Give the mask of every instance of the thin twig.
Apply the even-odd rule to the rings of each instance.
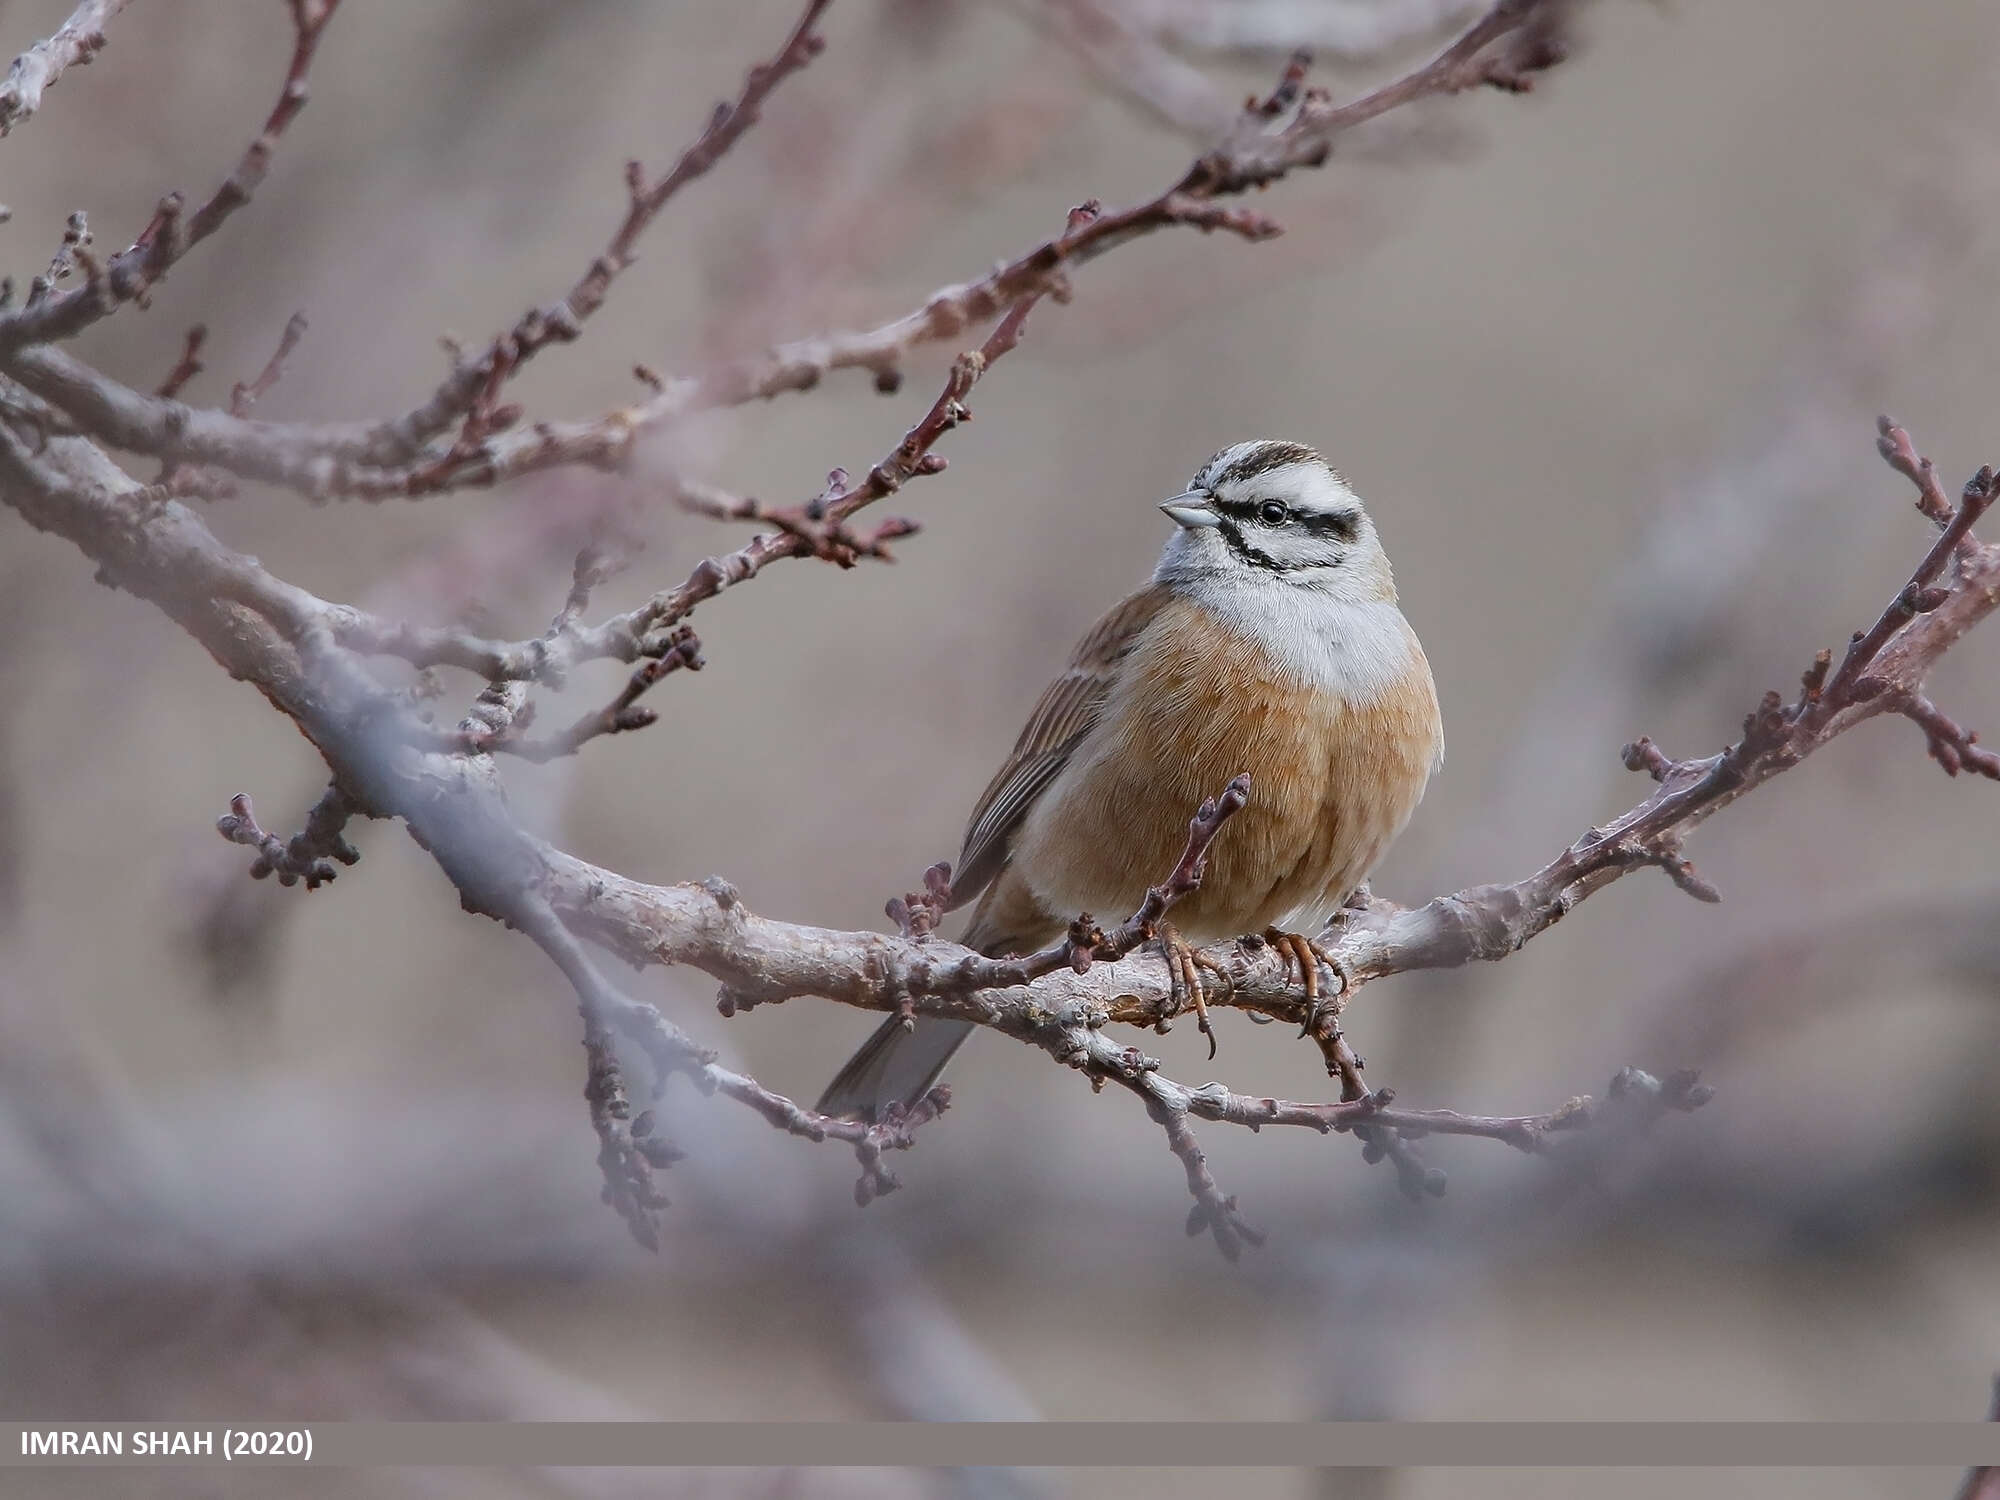
[[[360,809],[337,784],[330,786],[308,815],[305,828],[288,842],[262,829],[257,823],[250,797],[241,793],[232,798],[230,812],[217,819],[217,830],[226,840],[258,849],[258,856],[250,866],[251,877],[261,879],[275,873],[281,885],[289,887],[303,880],[309,892],[337,878],[336,862],[351,866],[359,861],[359,853],[343,836],[344,825]]]
[[[168,193],[134,244],[116,256],[83,286],[49,296],[10,314],[0,314],[0,358],[33,343],[70,338],[128,301],[143,300],[148,289],[192,247],[213,234],[231,214],[248,202],[268,172],[279,139],[308,101],[306,78],[326,26],[340,0],[290,0],[296,41],[282,89],[262,128],[231,173],[200,208],[186,216],[180,193]],[[163,458],[187,459],[193,455],[162,454]]]
[[[498,334],[479,358],[461,363],[425,404],[390,426],[378,460],[389,463],[416,457],[425,441],[461,417],[461,432],[449,450],[412,476],[410,493],[446,487],[456,466],[476,456],[489,436],[511,424],[496,420],[499,392],[521,366],[549,343],[575,341],[586,321],[602,306],[616,277],[634,262],[638,240],[670,200],[685,186],[708,172],[759,119],[764,102],[787,77],[803,69],[825,46],[816,28],[831,0],[809,0],[777,54],[751,69],[735,102],[718,104],[703,130],[663,177],[648,185],[639,161],[626,164],[627,210],[609,244],[558,303],[528,312],[512,330]]]
[[[384,500],[494,484],[564,464],[616,469],[628,462],[638,439],[704,411],[812,388],[835,369],[866,369],[886,391],[897,388],[903,356],[920,345],[945,340],[1046,294],[1066,298],[1072,271],[1141,236],[1179,225],[1254,241],[1278,235],[1282,226],[1265,214],[1217,202],[1325,162],[1340,133],[1422,97],[1483,85],[1525,89],[1534,72],[1560,61],[1565,0],[1500,0],[1436,60],[1344,107],[1305,87],[1306,59],[1295,58],[1270,96],[1252,101],[1233,130],[1157,196],[1125,209],[1103,212],[971,281],[941,288],[913,312],[873,328],[802,339],[697,375],[666,378],[648,373],[649,398],[585,420],[528,422],[496,401],[520,327],[453,374],[425,404],[402,416],[371,424],[244,424],[224,414],[153,401],[51,348],[9,353],[32,337],[12,337],[0,318],[0,360],[27,385],[109,443],[161,458],[218,465],[247,478],[283,485],[314,499]],[[475,440],[464,431],[444,450],[424,444],[484,398],[492,401]],[[532,315],[527,342],[537,349],[571,323],[562,306]]]
[[[175,399],[186,385],[206,368],[199,356],[207,337],[206,325],[198,323],[191,326],[185,335],[183,351],[180,358],[156,391],[157,396],[165,401]]]
[[[238,418],[248,417],[256,403],[273,388],[282,376],[285,362],[295,350],[307,330],[307,321],[303,313],[296,312],[287,320],[276,349],[258,375],[247,383],[239,382],[232,389],[229,405],[231,415]]]

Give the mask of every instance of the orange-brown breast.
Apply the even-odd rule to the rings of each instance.
[[[1137,643],[1096,725],[1025,820],[1013,844],[1007,906],[1020,908],[1023,885],[1050,921],[1084,909],[1104,917],[1128,914],[1177,862],[1194,809],[1242,770],[1252,775],[1251,800],[1217,837],[1202,888],[1174,908],[1173,921],[1194,941],[1212,941],[1280,923],[1304,925],[1337,905],[1362,879],[1412,814],[1430,774],[1440,745],[1439,715],[1428,664],[1408,627],[1409,669],[1366,701],[1352,701],[1302,680],[1251,637],[1227,626],[1192,601],[1180,598],[1163,608]]]

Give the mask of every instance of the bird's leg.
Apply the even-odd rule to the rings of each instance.
[[[1362,1074],[1363,1060],[1351,1047],[1339,1025],[1339,1012],[1352,978],[1346,967],[1320,944],[1300,934],[1284,932],[1274,927],[1264,935],[1278,951],[1288,970],[1297,963],[1306,993],[1307,1018],[1300,1036],[1311,1036],[1322,1052],[1329,1077],[1339,1079],[1341,1100],[1349,1104],[1372,1097]],[[1415,1144],[1393,1128],[1357,1123],[1351,1129],[1363,1146],[1364,1160],[1372,1163],[1388,1157],[1395,1166],[1400,1189],[1412,1199],[1442,1193],[1445,1183],[1443,1170],[1426,1166]],[[1316,969],[1323,962],[1335,975],[1340,984],[1333,997],[1322,1001]],[[1385,1088],[1372,1093],[1378,1104],[1387,1104],[1393,1092]]]
[[[1315,941],[1299,933],[1285,932],[1274,926],[1266,930],[1264,937],[1277,951],[1288,972],[1296,965],[1305,992],[1306,1016],[1299,1036],[1314,1035],[1327,1008],[1337,1011],[1341,997],[1350,988],[1351,976],[1342,962]],[[1334,999],[1322,1005],[1319,970],[1321,964],[1325,965],[1338,981]]]
[[[1228,984],[1228,974],[1221,965],[1203,956],[1170,924],[1160,923],[1158,933],[1169,972],[1171,989],[1169,1014],[1177,1014],[1191,1006],[1195,1012],[1199,1029],[1209,1042],[1209,1055],[1212,1060],[1217,1052],[1217,1038],[1207,1011],[1207,990],[1202,977],[1203,971],[1215,974]]]

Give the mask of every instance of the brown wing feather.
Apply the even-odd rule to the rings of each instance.
[[[976,897],[1006,865],[1011,837],[1031,807],[1060,772],[1074,748],[1094,722],[1116,678],[1118,666],[1169,596],[1157,583],[1135,593],[1113,608],[1079,643],[1065,669],[1047,689],[1029,717],[1011,755],[986,788],[970,818],[953,883],[954,906]]]
[[[1104,704],[1122,661],[1165,601],[1165,590],[1151,585],[1115,607],[1080,641],[1063,673],[1047,689],[1027,721],[1008,761],[988,785],[971,817],[953,884],[953,905],[964,905],[992,887],[965,938],[986,952],[1011,951],[1043,939],[1035,903],[1023,887],[992,883],[1006,869],[1012,837],[1029,809],[1054,780]],[[928,1090],[973,1028],[964,1022],[921,1016],[912,1030],[892,1016],[849,1061],[818,1102],[820,1113],[875,1121],[891,1101],[911,1106]]]

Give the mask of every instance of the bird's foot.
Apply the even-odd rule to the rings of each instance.
[[[1162,923],[1159,928],[1159,939],[1169,972],[1171,989],[1168,1016],[1193,1008],[1199,1030],[1208,1039],[1210,1059],[1217,1054],[1217,1038],[1207,1010],[1208,989],[1202,977],[1204,972],[1218,976],[1226,990],[1230,983],[1227,971],[1219,964],[1201,954],[1171,925]]]
[[[1305,993],[1306,1015],[1300,1034],[1304,1037],[1316,1034],[1322,1021],[1329,1013],[1338,1015],[1341,1000],[1350,986],[1351,976],[1343,964],[1318,943],[1302,934],[1284,931],[1274,927],[1265,930],[1264,937],[1278,953],[1288,972],[1296,966]],[[1319,966],[1324,965],[1335,977],[1337,984],[1332,997],[1322,1000]]]

